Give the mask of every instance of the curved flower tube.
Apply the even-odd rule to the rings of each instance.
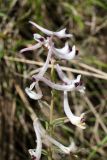
[[[42,98],[42,96],[43,96],[40,88],[38,82],[34,82],[30,85],[29,89],[27,86],[25,89],[26,94],[32,99],[37,100]],[[32,91],[34,87],[36,88],[37,92],[37,93],[33,91]]]
[[[78,75],[76,79],[72,80],[71,80],[68,78],[67,77],[62,70],[59,64],[56,65],[56,70],[58,74],[58,75],[62,81],[66,83],[67,84],[72,84],[73,82],[76,83],[78,82],[79,84],[81,77],[81,75]]]
[[[53,36],[52,35],[59,37],[57,38],[64,38],[68,37],[68,38],[72,37],[72,34],[67,34],[66,32],[66,28],[63,29],[57,32],[54,32],[44,28],[37,24],[31,21],[28,22],[30,23],[41,31],[45,34],[49,36]]]
[[[71,60],[75,58],[76,54],[76,50],[75,46],[72,47],[72,51],[69,50],[71,49],[69,49],[67,44],[65,44],[65,46],[63,48],[59,49],[53,47],[53,52],[58,58],[62,59]],[[66,52],[65,53],[65,51],[66,51]]]
[[[50,87],[57,90],[64,91],[65,90],[66,91],[70,91],[75,90],[76,86],[75,88],[75,84],[66,85],[64,84],[57,84],[52,82],[44,77],[43,76],[40,80],[41,81],[48,85]],[[37,79],[36,78],[35,76],[35,79],[36,80],[39,80]]]
[[[56,146],[61,149],[63,153],[68,154],[70,154],[70,152],[75,153],[77,150],[77,148],[73,140],[70,145],[67,147],[62,144],[50,136],[48,135],[46,135],[46,139]]]
[[[43,77],[43,76],[47,70],[48,68],[49,63],[52,55],[52,47],[49,48],[49,49],[47,58],[45,63],[38,74],[37,75],[33,75],[33,79],[34,77],[37,81],[38,80],[42,77]]]
[[[68,78],[67,77],[64,73],[58,63],[56,66],[56,70],[60,79],[64,82],[68,84],[72,84],[71,83],[71,81],[73,81]]]
[[[26,51],[30,51],[35,50],[41,47],[42,45],[42,43],[37,43],[37,44],[30,47],[25,48],[21,50],[20,49],[20,53],[22,53]]]
[[[85,113],[83,113],[79,116],[81,117],[76,116],[71,112],[70,107],[68,103],[68,100],[67,93],[68,92],[64,91],[64,111],[68,118],[72,124],[77,126],[81,128],[81,129],[85,129],[86,128],[85,119],[84,117]]]
[[[41,156],[42,148],[42,142],[40,133],[38,125],[38,123],[36,123],[37,119],[33,122],[33,124],[34,128],[37,140],[36,139],[37,145],[36,149],[29,149],[28,151],[31,156],[32,160],[40,160]]]
[[[71,91],[76,90],[81,92],[84,93],[85,87],[80,85],[82,84],[80,83],[75,83],[75,79],[73,83],[69,84],[57,84],[52,82],[44,77],[41,77],[39,80],[43,82],[50,87],[57,90],[64,91]],[[38,78],[34,77],[34,79],[38,81]],[[78,76],[77,77],[78,79]]]
[[[49,136],[45,130],[42,126],[38,119],[37,118],[34,122],[35,129],[36,128],[38,128],[39,133],[41,136],[44,141],[45,139],[45,143],[46,141],[49,142],[50,142],[62,150],[63,153],[68,154],[71,152],[74,153],[77,151],[77,147],[75,145],[74,141],[72,142],[71,143],[68,147],[65,146],[50,136]]]

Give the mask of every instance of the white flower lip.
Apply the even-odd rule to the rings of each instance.
[[[67,93],[68,92],[64,91],[64,111],[68,118],[72,124],[77,126],[81,128],[81,129],[85,129],[86,128],[85,119],[84,117],[85,113],[82,113],[79,118],[79,116],[76,116],[71,112],[70,107],[68,103],[68,100]]]
[[[72,37],[72,34],[67,34],[66,32],[66,28],[63,29],[57,32],[54,32],[44,28],[37,24],[31,21],[28,22],[30,23],[41,31],[45,34],[49,36],[53,36],[51,35],[56,36],[59,38],[64,38],[68,37],[68,38]]]
[[[70,51],[69,47],[68,42],[66,42],[64,47],[59,49],[60,48],[54,48],[56,51],[57,52],[60,54],[66,54],[70,52]]]
[[[59,49],[58,49],[54,47],[53,46],[53,51],[56,56],[61,59],[71,60],[75,58],[76,54],[76,50],[75,45],[72,47],[72,51],[70,51],[68,44],[69,43],[65,43],[65,46],[63,48]]]
[[[40,87],[39,89],[39,84],[37,82],[33,82],[28,89],[28,87],[25,88],[26,95],[27,94],[31,99],[36,100],[41,99],[43,95],[42,94]],[[31,90],[35,87],[37,91],[37,93]]]

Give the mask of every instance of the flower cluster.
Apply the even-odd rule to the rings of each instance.
[[[55,68],[58,75],[63,84],[57,84],[48,79],[44,76],[49,66],[50,61],[52,60],[52,56],[57,57],[55,58],[66,60],[70,60],[74,59],[77,55],[77,51],[75,45],[70,48],[68,42],[66,42],[63,48],[56,48],[54,42],[54,37],[57,37],[58,39],[67,38],[71,38],[73,34],[67,34],[66,32],[66,28],[63,29],[57,32],[54,32],[44,28],[35,23],[30,21],[31,24],[45,34],[45,36],[41,36],[40,34],[34,34],[34,39],[37,43],[31,47],[25,48],[20,51],[21,53],[26,51],[35,50],[41,47],[42,47],[47,50],[48,53],[46,61],[43,66],[37,74],[32,76],[33,80],[33,81],[29,88],[28,86],[25,90],[27,94],[31,99],[38,100],[42,98],[42,92],[39,86],[39,82],[41,81],[51,88],[54,89],[62,91],[64,94],[64,100],[63,105],[64,111],[69,120],[72,124],[84,129],[86,128],[85,122],[84,113],[83,113],[79,116],[74,115],[71,110],[68,101],[68,92],[71,91],[78,91],[82,93],[84,93],[85,88],[81,80],[81,75],[79,75],[74,79],[69,79],[62,70],[61,66],[58,64],[55,65]],[[41,156],[42,144],[42,142],[48,141],[61,149],[63,153],[68,154],[71,152],[75,152],[76,151],[76,147],[73,141],[68,148],[66,147],[60,143],[50,136],[48,134],[45,130],[40,123],[38,119],[36,119],[33,124],[37,140],[37,145],[36,149],[30,149],[29,152],[32,158],[32,160],[39,160]]]

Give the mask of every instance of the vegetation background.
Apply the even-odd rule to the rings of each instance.
[[[30,78],[35,69],[41,66],[41,62],[44,62],[47,54],[42,50],[20,54],[19,51],[23,48],[35,43],[32,34],[39,31],[27,22],[31,20],[51,30],[56,30],[61,29],[66,26],[69,32],[74,34],[73,40],[69,40],[70,45],[75,44],[79,51],[79,56],[78,60],[70,61],[66,63],[61,62],[59,63],[67,68],[66,72],[70,78],[71,77],[80,73],[82,74],[82,78],[86,87],[86,92],[84,96],[73,92],[69,94],[69,99],[71,108],[76,115],[80,115],[81,112],[86,112],[86,116],[87,130],[81,130],[69,123],[65,123],[61,118],[65,118],[62,106],[63,93],[54,91],[54,110],[53,115],[54,129],[53,136],[65,145],[69,144],[69,137],[71,137],[79,148],[79,150],[76,157],[72,155],[68,156],[52,153],[51,148],[47,150],[47,149],[44,145],[43,150],[42,160],[49,159],[61,160],[59,159],[68,160],[74,159],[83,160],[107,160],[107,72],[107,0],[32,0],[0,0],[0,160],[26,160],[30,159],[28,152],[28,148],[35,148],[35,136],[29,111],[32,110],[36,113],[41,120],[44,126],[49,127],[50,105],[46,105],[51,103],[50,89],[41,82],[41,86],[44,94],[42,101],[37,102],[30,99],[25,93],[25,87],[31,84]],[[56,42],[56,46],[62,46],[62,42]],[[46,76],[49,76],[50,71],[49,69]],[[55,72],[54,78],[57,77]]]

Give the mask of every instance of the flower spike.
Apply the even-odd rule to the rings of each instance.
[[[76,116],[71,112],[70,107],[68,103],[68,100],[67,93],[68,92],[64,91],[64,111],[71,123],[81,128],[81,129],[85,129],[86,128],[85,119],[84,117],[85,113],[83,113],[79,116],[81,117]]]

